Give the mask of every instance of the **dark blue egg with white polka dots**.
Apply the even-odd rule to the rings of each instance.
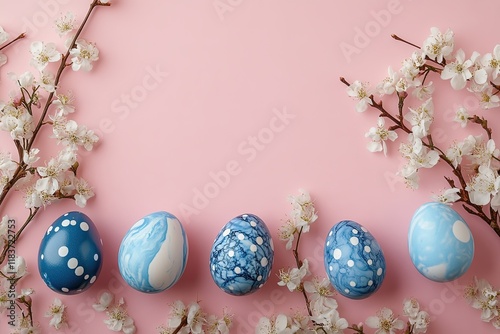
[[[326,243],[324,249],[324,262],[326,271],[329,279],[333,287],[341,294],[346,297],[353,299],[362,299],[368,297],[380,288],[385,276],[386,268],[385,258],[381,248],[377,241],[368,230],[356,222],[349,220],[345,220],[338,223],[331,228],[326,239]]]
[[[217,235],[213,244],[210,256],[210,271],[215,284],[222,290],[231,295],[240,296],[249,294],[254,292],[261,288],[267,280],[271,272],[274,256],[274,250],[272,238],[266,225],[260,218],[252,214],[244,214],[234,218],[225,225]]]
[[[64,214],[55,221],[47,230],[41,242],[38,255],[38,268],[42,279],[49,288],[58,293],[71,295],[80,293],[89,288],[96,280],[101,269],[102,259],[102,241],[96,227],[90,218],[81,212],[72,211]]]

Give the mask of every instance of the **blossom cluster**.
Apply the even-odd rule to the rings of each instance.
[[[282,227],[278,230],[280,240],[286,241],[286,248],[287,250],[291,249],[293,242],[298,235],[308,232],[312,223],[318,218],[317,214],[309,194],[304,190],[299,190],[300,194],[297,196],[288,196],[292,206],[290,217]]]
[[[350,325],[346,319],[340,316],[338,301],[334,298],[335,292],[328,279],[314,275],[310,272],[307,258],[301,259],[298,250],[302,234],[310,231],[311,224],[319,218],[308,191],[301,189],[298,196],[289,196],[293,208],[290,217],[280,231],[280,239],[286,243],[286,249],[290,250],[295,242],[293,251],[296,267],[280,270],[278,275],[279,279],[278,285],[286,288],[291,292],[297,292],[303,296],[306,306],[306,312],[296,312],[291,315],[279,314],[261,318],[255,330],[255,334],[289,334],[298,333],[302,334],[311,333],[338,334],[344,333],[344,330],[352,330],[359,334],[364,334],[363,325],[375,329],[377,334],[390,334],[401,333],[412,334],[425,333],[430,322],[429,314],[420,308],[419,302],[415,298],[407,299],[403,302],[403,315],[409,319],[405,322],[397,318],[390,309],[384,307],[374,316],[368,317],[364,324]]]
[[[73,198],[78,206],[84,207],[88,199],[94,195],[92,189],[84,179],[76,176],[78,147],[82,147],[90,151],[98,140],[97,134],[67,117],[76,110],[71,92],[64,92],[58,85],[58,77],[50,68],[50,63],[62,62],[61,66],[66,66],[66,59],[53,43],[34,41],[30,47],[32,57],[31,64],[35,69],[35,73],[27,71],[19,75],[8,73],[9,77],[17,83],[18,89],[12,92],[8,101],[0,101],[0,129],[9,133],[17,148],[18,159],[14,158],[10,152],[0,152],[0,192],[8,191],[14,183],[25,188],[25,206],[30,209],[45,206],[60,198]],[[68,48],[73,70],[90,70],[94,61],[98,59],[96,47],[82,39],[76,39],[74,47]],[[45,163],[37,164],[40,159],[40,150],[36,148],[34,139],[40,128],[47,124],[52,125],[52,136],[63,147],[57,155]],[[73,26],[65,26],[65,33],[71,33]],[[70,37],[65,44],[71,44],[74,37]],[[49,110],[51,114],[45,119]],[[46,103],[42,109],[42,101]]]
[[[481,310],[481,319],[485,322],[490,322],[496,329],[500,329],[500,305],[499,301],[500,295],[500,291],[496,289],[485,279],[479,279],[475,277],[473,283],[466,288],[464,293],[466,301],[475,309]]]
[[[207,315],[201,308],[198,302],[193,302],[186,306],[182,301],[178,300],[171,304],[170,316],[166,325],[158,326],[158,334],[172,334],[176,333],[185,334],[205,334],[228,334],[232,324],[232,316],[225,308],[221,317],[214,315]]]
[[[377,126],[370,128],[365,135],[370,141],[367,146],[370,151],[388,153],[387,143],[398,139],[398,132],[406,133],[406,141],[400,142],[399,151],[406,163],[398,172],[409,188],[417,189],[419,185],[419,170],[434,167],[442,160],[451,170],[453,177],[445,177],[449,186],[439,195],[434,199],[446,203],[462,202],[468,212],[479,217],[485,221],[500,235],[500,229],[498,225],[498,211],[500,207],[500,152],[492,136],[492,131],[484,117],[474,114],[463,105],[456,106],[454,121],[464,128],[471,124],[477,124],[485,134],[477,135],[468,135],[462,140],[455,140],[447,147],[438,147],[433,139],[432,126],[436,118],[434,104],[437,88],[431,80],[434,75],[445,82],[449,80],[453,91],[464,91],[476,97],[479,108],[485,110],[500,107],[500,45],[496,45],[491,52],[482,55],[476,50],[467,57],[464,50],[455,46],[454,32],[450,30],[443,32],[436,28],[432,28],[431,33],[419,47],[393,34],[394,39],[410,45],[415,49],[408,58],[404,59],[399,69],[388,68],[388,75],[375,86],[357,80],[351,83],[343,78],[339,79],[347,86],[347,94],[357,101],[355,110],[362,113],[369,108],[377,110],[379,114]],[[396,96],[397,106],[392,112],[383,103],[387,96]],[[489,205],[493,211],[482,209]]]
[[[104,320],[104,322],[109,330],[117,332],[122,332],[126,334],[133,334],[137,331],[133,320],[127,312],[124,299],[122,298],[115,300],[114,295],[107,291],[104,291],[99,297],[97,302],[92,305],[95,310],[99,312],[105,312],[108,318]]]

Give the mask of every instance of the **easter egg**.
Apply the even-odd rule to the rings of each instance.
[[[368,297],[380,288],[385,276],[386,268],[385,258],[378,242],[365,228],[358,223],[350,220],[345,220],[338,223],[332,227],[327,236],[324,251],[324,262],[327,275],[332,285],[340,294],[351,299],[362,299]]]
[[[261,288],[265,283],[270,275],[274,257],[274,250],[272,238],[266,225],[260,218],[252,214],[244,214],[230,220],[220,231],[216,237],[212,247],[209,262],[211,275],[216,285],[225,292],[231,295],[240,296],[249,294],[254,292]]]
[[[417,270],[425,277],[431,280],[439,282],[445,282],[455,280],[464,274],[470,266],[472,262],[474,254],[474,241],[470,230],[464,219],[450,206],[437,202],[431,202],[425,204],[418,208],[412,217],[408,234],[408,241],[409,253],[412,261]]]
[[[118,262],[120,274],[129,286],[139,291],[147,293],[157,293],[172,287],[181,277],[186,267],[188,256],[188,240],[182,224],[174,215],[164,211],[160,211],[149,214],[138,221],[128,230],[121,243],[118,255]]]
[[[101,269],[102,259],[102,242],[97,229],[91,219],[81,212],[72,211],[62,215],[50,225],[42,239],[39,249],[38,258],[38,269],[42,279],[49,288],[58,293],[71,295],[79,293],[89,288],[96,280]]]

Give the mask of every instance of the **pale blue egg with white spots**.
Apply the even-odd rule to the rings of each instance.
[[[64,214],[54,221],[46,231],[39,248],[38,259],[38,269],[42,279],[49,288],[58,293],[71,295],[80,293],[90,288],[97,279],[101,269],[102,263],[102,241],[95,225],[91,219],[86,215],[80,212],[72,211]]]
[[[410,257],[415,267],[422,275],[431,280],[439,282],[445,282],[455,280],[464,274],[468,269],[472,262],[474,254],[474,242],[472,234],[466,222],[451,206],[437,202],[431,202],[423,205],[415,212],[412,218],[408,234],[408,244]]]
[[[269,231],[265,223],[258,216],[251,214],[244,214],[234,218],[223,227],[215,238],[211,251],[209,263],[211,275],[216,285],[225,292],[231,295],[240,296],[249,294],[255,292],[263,286],[270,276],[274,258],[274,251],[273,242]]]
[[[128,231],[124,237],[119,248],[118,258],[119,272],[128,285],[137,290],[146,293],[157,293],[170,288],[180,279],[187,265],[188,253],[188,239],[183,227],[179,220],[173,215],[164,211],[158,211],[150,214],[137,221]]]
[[[378,242],[368,230],[356,222],[349,220],[345,220],[338,223],[332,227],[327,236],[324,248],[324,263],[326,272],[332,286],[341,294],[346,297],[353,299],[360,299],[367,298],[380,288],[384,279],[386,271],[386,264],[384,255]]]

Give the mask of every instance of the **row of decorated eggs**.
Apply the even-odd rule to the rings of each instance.
[[[122,239],[118,255],[119,270],[126,283],[136,290],[147,293],[157,293],[172,287],[181,277],[186,267],[188,256],[188,240],[182,224],[175,216],[167,212],[161,211],[147,215],[135,223]],[[65,294],[76,294],[89,288],[98,277],[102,263],[102,242],[96,227],[89,217],[79,212],[68,212],[56,220],[46,231],[39,248],[38,268],[43,281],[54,291]],[[250,294],[261,288],[270,277],[274,256],[274,248],[271,235],[265,223],[254,214],[244,214],[231,219],[218,233],[212,245],[209,262],[211,276],[215,284],[226,293],[237,296]],[[447,205],[439,203],[426,203],[417,210],[412,218],[408,235],[408,242],[410,258],[418,271],[427,278],[440,282],[452,281],[464,274],[471,264],[474,252],[474,241],[467,225],[457,212]],[[332,285],[340,294],[353,299],[367,298],[381,287],[386,273],[386,264],[383,252],[378,242],[366,228],[354,221],[344,220],[334,225],[328,233],[324,247],[324,264],[327,275]]]
[[[185,270],[188,258],[188,240],[182,224],[174,215],[164,211],[160,211],[149,214],[138,221],[127,231],[121,242],[118,254],[118,264],[120,273],[126,283],[136,290],[147,293],[157,293],[172,287],[180,278]],[[76,294],[86,290],[96,281],[102,266],[102,240],[95,225],[89,217],[80,212],[73,211],[60,216],[47,230],[39,246],[38,265],[39,272],[43,280],[50,289],[63,294]],[[245,295],[256,291],[264,285],[270,275],[274,257],[274,246],[269,230],[260,218],[252,214],[243,214],[229,221],[221,230],[214,241],[210,257],[210,271],[216,285],[224,291],[233,295]]]

